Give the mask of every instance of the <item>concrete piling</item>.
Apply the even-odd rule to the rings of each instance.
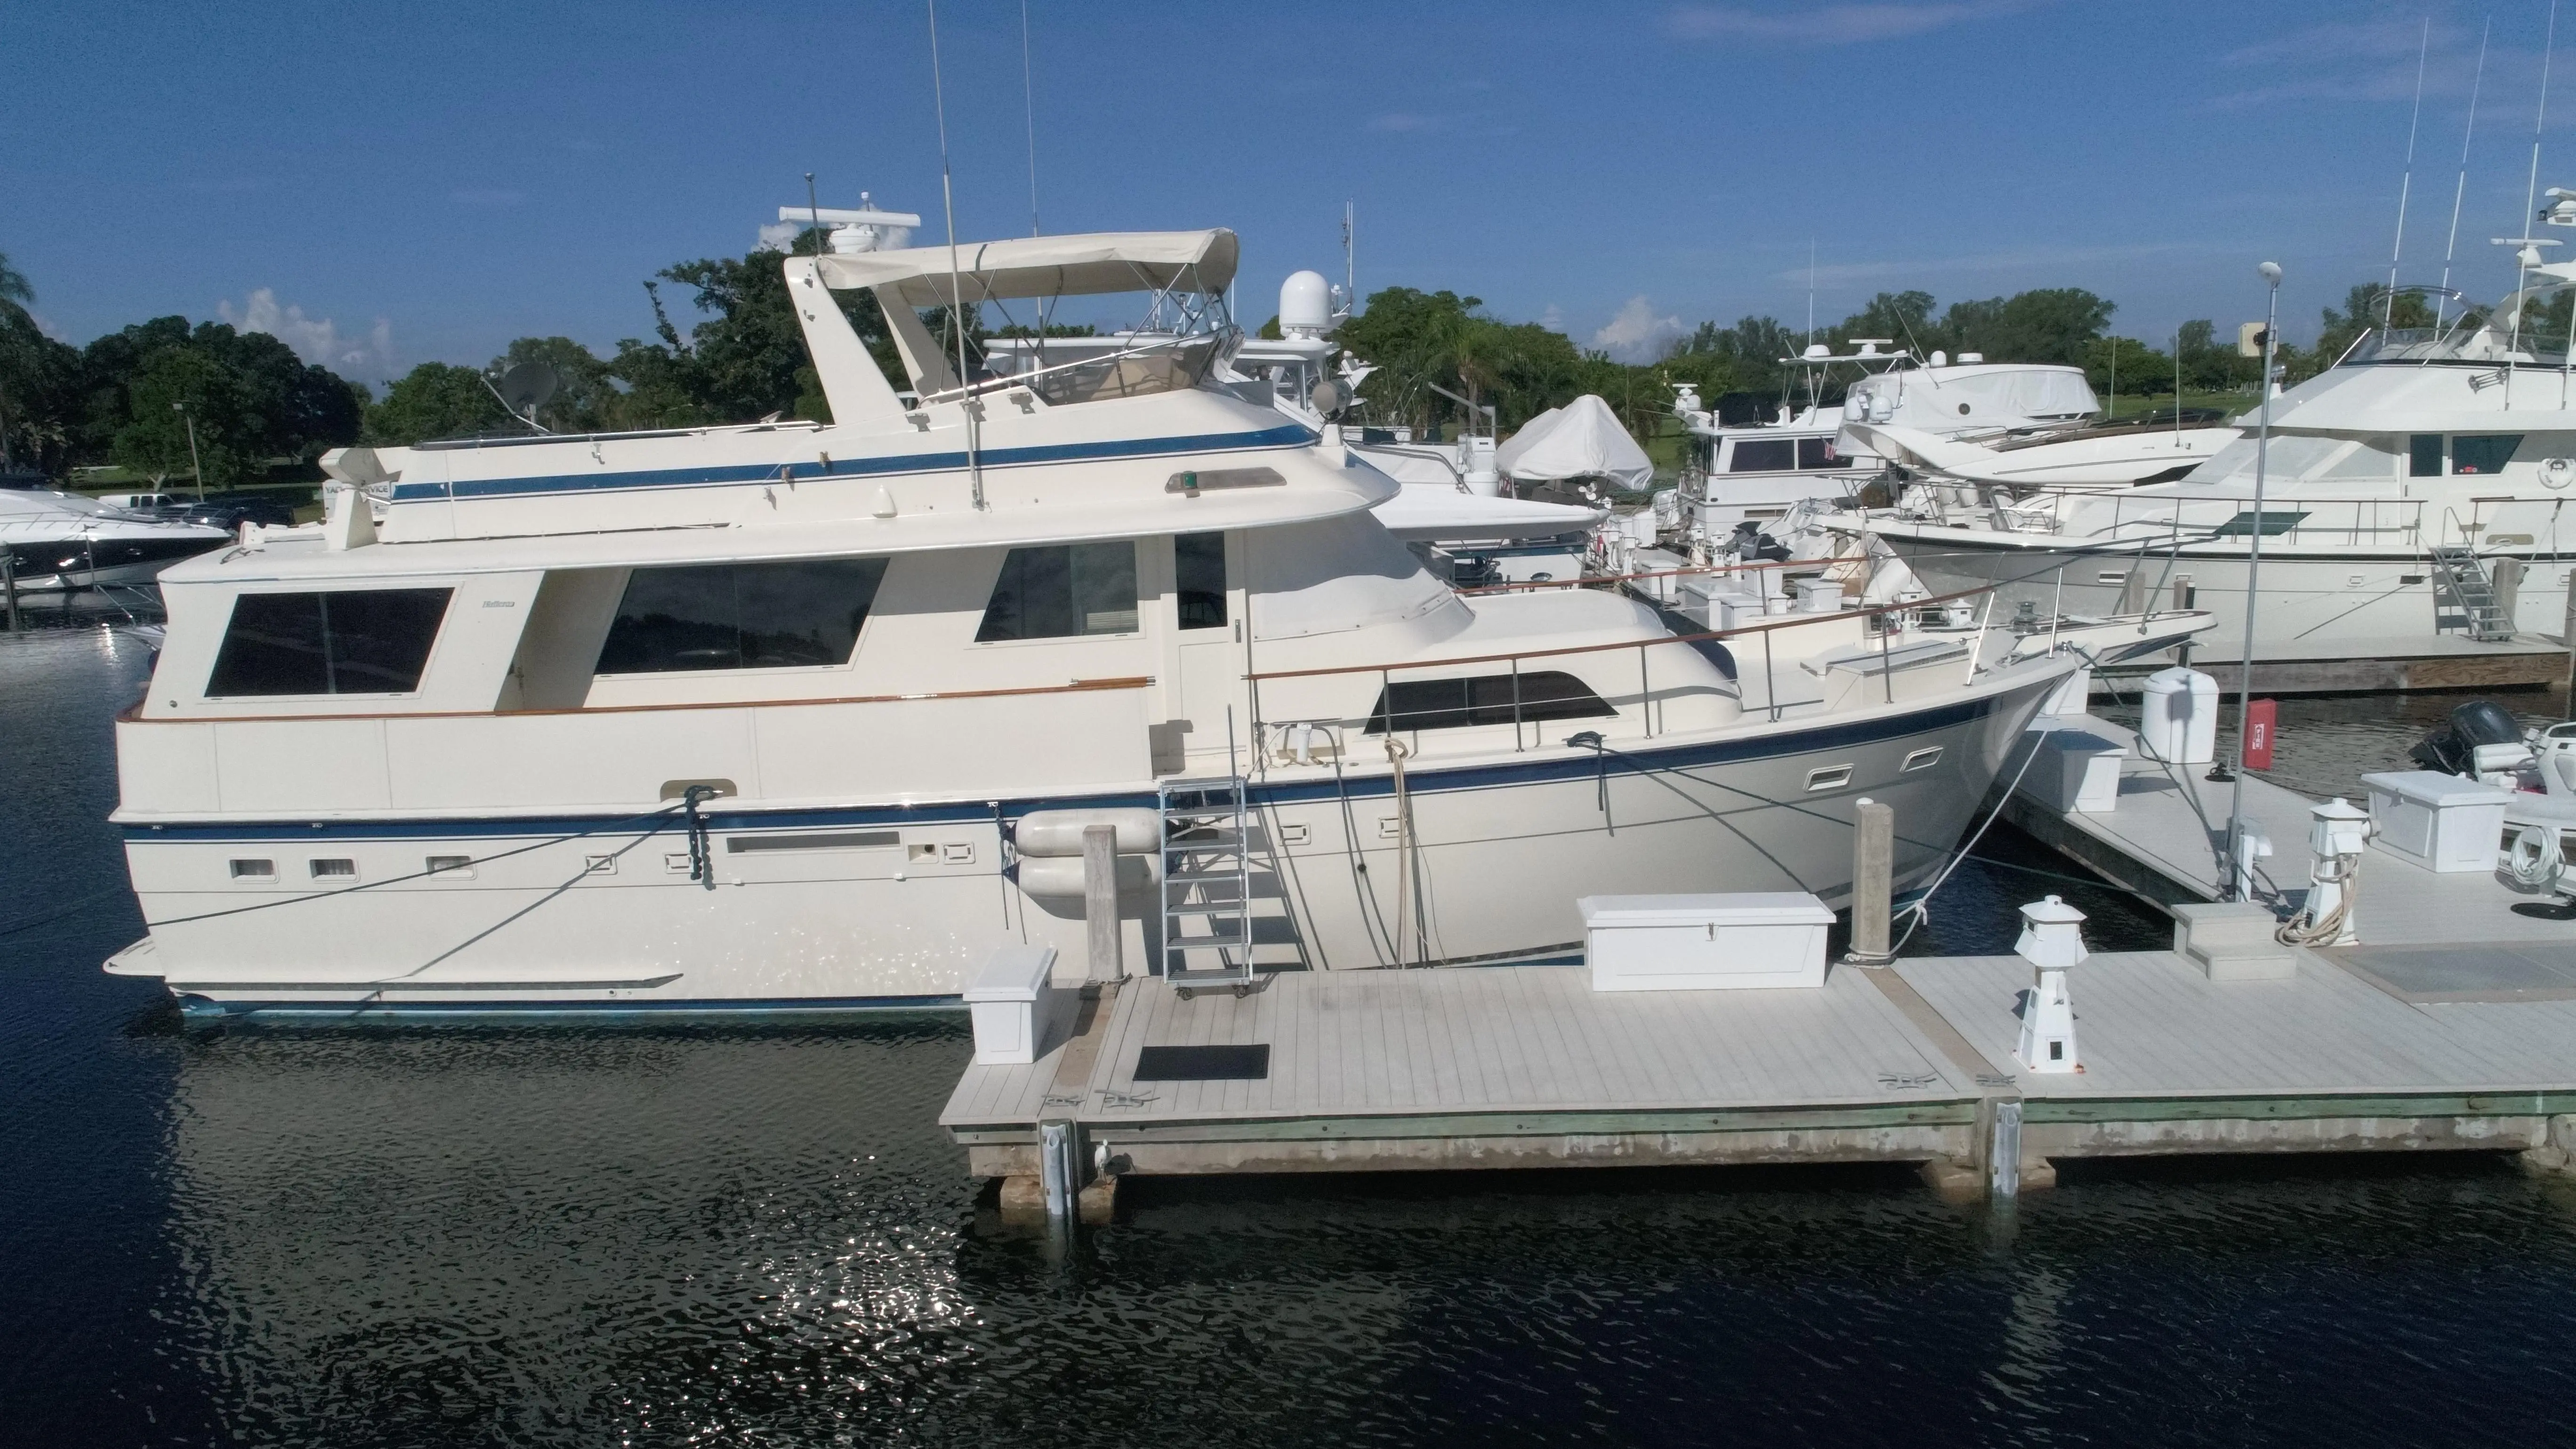
[[[1850,947],[1846,958],[1849,964],[1865,967],[1880,967],[1892,958],[1891,939],[1893,848],[1893,807],[1864,798],[1857,802],[1854,838],[1854,877]]]

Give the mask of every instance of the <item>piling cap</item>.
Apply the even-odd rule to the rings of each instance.
[[[2019,909],[2025,925],[2014,950],[2042,970],[2065,969],[2085,959],[2089,954],[2081,939],[2079,926],[2086,918],[2083,913],[2052,894],[2041,902],[2026,904]]]
[[[2360,821],[2369,819],[2367,811],[2353,805],[2342,797],[2337,797],[2311,807],[2311,817],[2340,821]]]

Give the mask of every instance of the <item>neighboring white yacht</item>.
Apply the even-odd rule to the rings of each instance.
[[[1850,353],[1836,354],[1820,342],[1798,357],[1779,359],[1808,398],[1802,407],[1784,399],[1773,422],[1729,426],[1704,405],[1694,386],[1681,386],[1673,410],[1692,437],[1681,475],[1681,508],[1706,537],[1719,537],[1744,524],[1776,520],[1803,499],[1843,499],[1876,476],[1884,461],[1844,437],[1847,422],[1902,426],[1935,437],[2080,421],[2101,410],[2080,369],[2055,365],[1986,363],[1981,354],[1964,353],[1955,361],[1937,351],[1923,364],[1906,351],[1884,351],[1886,339],[1854,339]],[[1837,411],[1821,401],[1839,368],[1858,371]]]
[[[2265,473],[2256,661],[2420,656],[2439,636],[2488,642],[2562,630],[2576,521],[2565,513],[2576,478],[2576,392],[2562,338],[2536,340],[2522,325],[2523,310],[2576,286],[2576,263],[2535,264],[2525,285],[2491,313],[2432,329],[2369,333],[2338,365],[2276,396]],[[2086,612],[2163,600],[2178,585],[2220,619],[2201,658],[2233,661],[2242,650],[2258,442],[2249,416],[2242,434],[2180,481],[2112,492],[2043,491],[1974,516],[1954,509],[1848,515],[1829,522],[1844,535],[1875,534],[1936,591],[1998,582],[2046,607]]]
[[[54,592],[106,586],[149,584],[172,563],[223,545],[232,535],[211,527],[163,520],[109,506],[85,496],[56,490],[0,489],[0,547],[8,551],[19,591]]]
[[[1904,482],[1939,490],[1940,502],[1978,510],[2015,503],[2035,490],[2098,491],[2180,480],[2239,436],[2239,429],[2215,410],[2174,410],[2115,422],[2084,420],[1979,433],[1941,434],[1891,424],[1846,420],[1841,438],[1847,450],[1876,456],[1906,471]]]
[[[833,421],[439,443],[331,454],[328,518],[176,566],[164,579],[170,632],[146,697],[117,723],[128,867],[150,931],[107,969],[162,980],[193,1011],[373,1012],[823,1010],[950,1003],[996,946],[1046,943],[1083,969],[1085,826],[1111,827],[1127,964],[1188,984],[1252,971],[1571,959],[1581,948],[1576,898],[1588,894],[1789,889],[1848,895],[1853,801],[1865,794],[1898,810],[1897,889],[1919,888],[1945,860],[2032,714],[2079,662],[2024,637],[1872,633],[1859,611],[1764,621],[1724,647],[1674,637],[1644,604],[1598,590],[1546,589],[1467,599],[1440,584],[1370,513],[1394,485],[1224,374],[1236,237],[1225,231],[1041,237],[967,246],[779,258]],[[916,310],[1145,289],[1155,325],[1113,351],[1004,376],[959,376]],[[830,294],[865,287],[880,301],[915,391],[898,395]]]

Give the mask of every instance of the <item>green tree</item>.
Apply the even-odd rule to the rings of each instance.
[[[655,317],[657,342],[623,339],[607,371],[626,386],[625,405],[635,426],[681,426],[715,422],[749,422],[774,413],[826,420],[827,408],[788,291],[780,252],[763,247],[740,258],[697,259],[666,268],[645,284]],[[908,388],[874,293],[863,289],[832,292],[860,338],[898,389]],[[712,315],[683,336],[662,307],[658,284],[665,281],[693,288],[695,307]],[[809,229],[797,240],[795,252],[807,255],[820,249],[822,235]]]
[[[1666,362],[1678,368],[1704,365],[1696,359],[1714,359],[1725,364],[1728,386],[1702,389],[1705,397],[1713,401],[1728,393],[1776,397],[1787,375],[1781,359],[1796,356],[1806,346],[1803,336],[1775,318],[1746,316],[1729,328],[1705,321],[1667,354]]]
[[[385,396],[367,408],[362,441],[375,446],[408,445],[431,439],[473,436],[489,432],[520,431],[489,388],[483,376],[474,369],[428,361],[388,386]]]
[[[200,378],[180,390],[187,397],[202,391],[212,407],[222,407],[228,480],[241,482],[276,457],[310,461],[326,449],[356,440],[366,400],[364,390],[321,367],[304,364],[282,341],[265,333],[241,332],[224,323],[189,324],[184,317],[156,318],[95,340],[81,353],[85,400],[81,444],[92,456],[118,457],[159,433],[175,379]],[[187,351],[224,378],[219,386],[196,364],[170,364],[155,372],[164,354]],[[154,399],[143,398],[136,390],[147,375],[159,378]],[[201,458],[208,418],[198,418]],[[216,465],[206,462],[210,485],[215,481]],[[132,438],[120,445],[117,440],[138,427]]]
[[[84,400],[80,352],[43,334],[25,310],[12,303],[0,303],[0,470],[26,466],[57,475],[67,466],[80,433]]]
[[[35,294],[29,281],[10,261],[6,253],[0,253],[0,307],[21,309],[35,301]]]
[[[536,362],[552,369],[559,383],[556,391],[538,410],[538,421],[551,431],[565,433],[616,431],[629,426],[625,398],[612,375],[610,364],[570,337],[551,336],[517,338],[491,363],[487,373],[497,380],[519,365]]]
[[[189,475],[209,489],[229,488],[243,481],[266,455],[262,446],[269,420],[263,416],[256,387],[209,350],[183,345],[155,352],[128,381],[129,414],[112,438],[111,456],[117,463],[161,483],[172,476]]]
[[[1938,327],[1942,342],[1926,336],[1924,345],[1977,352],[1994,361],[2081,365],[2087,345],[2102,336],[2116,304],[2078,287],[2028,290],[2010,297],[1952,303]]]
[[[2172,355],[2152,349],[2138,339],[2105,336],[2087,345],[2082,359],[2090,385],[2107,398],[2116,395],[2141,397],[2172,393],[2176,385]]]

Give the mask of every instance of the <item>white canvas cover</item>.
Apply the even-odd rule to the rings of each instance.
[[[1637,491],[1650,485],[1654,472],[1650,461],[1600,396],[1586,394],[1534,418],[1497,449],[1497,468],[1516,482],[1545,482],[1604,476],[1622,490]]]
[[[1478,541],[1551,537],[1587,531],[1604,517],[1606,511],[1541,502],[1478,495],[1461,490],[1451,482],[1406,485],[1372,510],[1380,522],[1395,537],[1408,541]]]
[[[1077,234],[958,244],[953,261],[967,301],[1105,294],[1173,289],[1206,294],[1222,293],[1235,274],[1240,245],[1234,232],[1222,228],[1202,231]],[[826,285],[841,290],[869,287],[891,288],[909,305],[921,309],[951,302],[951,249],[945,244],[886,251],[825,255],[821,260]]]

